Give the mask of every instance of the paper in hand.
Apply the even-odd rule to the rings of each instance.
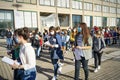
[[[49,41],[46,41],[44,44],[49,46],[50,45],[51,45]]]
[[[14,63],[18,65],[21,65],[19,63],[14,61],[14,60],[9,58],[5,56],[2,58],[2,61],[8,64],[13,65]]]

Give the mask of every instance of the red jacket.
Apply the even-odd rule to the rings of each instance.
[[[41,38],[40,41],[40,46],[42,46],[43,42]]]

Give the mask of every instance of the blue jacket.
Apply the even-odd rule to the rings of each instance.
[[[56,36],[56,38],[58,42],[59,46],[63,47],[62,46],[62,36],[61,35],[57,33]]]
[[[61,46],[60,46],[57,48],[53,47],[55,48],[50,48],[51,55],[51,59],[63,59],[63,53],[61,49]],[[49,39],[50,44],[54,45],[57,44],[59,45],[58,41],[56,37],[57,36],[53,37],[55,36],[51,36]]]

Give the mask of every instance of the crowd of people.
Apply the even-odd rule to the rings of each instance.
[[[107,47],[105,46],[110,46],[111,44],[115,44],[119,43],[120,45],[120,29],[118,28],[107,28],[109,27],[104,28],[100,28],[96,26],[93,27],[95,28],[88,29],[86,23],[81,23],[76,26],[77,27],[66,29],[60,29],[60,27],[56,27],[52,26],[47,31],[45,28],[43,33],[39,32],[38,28],[33,31],[28,31],[30,30],[26,27],[18,29],[15,30],[13,35],[9,28],[6,34],[7,46],[7,48],[11,50],[11,51],[8,52],[8,54],[12,54],[12,58],[16,61],[20,63],[20,65],[15,64],[11,66],[14,71],[14,80],[35,80],[36,78],[36,67],[35,69],[36,63],[36,58],[40,58],[41,53],[42,51],[45,47],[49,47],[51,62],[53,64],[54,68],[54,75],[52,79],[52,80],[56,80],[59,73],[61,73],[63,63],[64,59],[65,61],[64,54],[66,54],[68,50],[73,52],[75,65],[75,71],[74,78],[75,80],[79,80],[79,73],[81,65],[82,62],[82,66],[85,73],[85,80],[87,80],[89,79],[89,75],[88,64],[89,59],[94,58],[94,62],[95,68],[94,72],[96,73],[101,67],[101,59],[103,52],[103,50]]]

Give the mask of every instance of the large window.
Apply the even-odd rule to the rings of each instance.
[[[37,4],[37,0],[17,0],[17,2],[24,3],[33,4]]]
[[[0,11],[0,28],[6,28],[11,27],[9,28],[13,29],[13,21],[14,23],[13,18],[13,11],[1,10]]]
[[[94,11],[98,11],[101,12],[101,5],[97,5],[97,3],[94,8]]]
[[[82,9],[82,2],[81,2],[77,0],[73,0],[72,3],[72,8],[77,9]]]
[[[15,22],[16,28],[27,27],[32,28],[36,28],[37,26],[37,13],[36,12],[24,11],[15,11]]]
[[[94,17],[93,21],[94,25],[93,23],[94,26],[102,27],[102,17]]]
[[[110,18],[110,26],[112,27],[116,26],[116,18]]]
[[[85,11],[86,10],[90,10],[91,12],[93,8],[92,3],[86,3],[85,1],[84,6]]]
[[[70,5],[70,0],[57,0],[57,5],[58,7],[62,7],[69,8],[70,7],[69,3]]]
[[[109,7],[107,6],[103,6],[103,12],[108,13],[109,13]]]
[[[73,27],[74,27],[81,23],[82,21],[82,16],[80,15],[73,15],[72,18]]]
[[[110,7],[110,13],[116,13],[116,8],[114,7]]]
[[[55,0],[39,0],[40,4],[41,5],[45,5],[52,6],[56,5],[54,4],[55,2]]]

